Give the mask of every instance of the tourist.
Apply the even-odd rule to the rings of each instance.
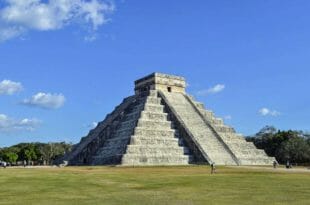
[[[5,167],[6,169],[7,164],[4,160],[2,163],[4,169]]]
[[[286,167],[287,169],[291,168],[290,162],[288,161],[287,160]]]
[[[277,161],[273,161],[273,168],[277,168]]]
[[[289,163],[289,168],[292,168],[292,163]]]
[[[211,164],[211,174],[214,174],[215,172],[215,163],[213,161]]]

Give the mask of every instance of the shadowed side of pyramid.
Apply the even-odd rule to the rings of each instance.
[[[191,96],[187,95],[185,91],[186,83],[183,77],[169,75],[158,73],[154,73],[150,75],[135,81],[135,95],[124,99],[122,103],[110,114],[94,129],[75,146],[71,152],[66,155],[64,159],[68,161],[70,165],[128,165],[132,166],[145,165],[168,165],[205,164],[215,163],[221,165],[262,165],[271,164],[276,159],[267,156],[263,150],[259,150],[250,142],[246,142],[242,136],[236,133],[233,128],[226,126],[221,119],[215,117],[211,111],[205,109],[203,104],[195,101]]]

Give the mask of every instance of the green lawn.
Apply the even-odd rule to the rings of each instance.
[[[51,204],[93,204],[131,204],[135,205],[144,204],[150,205],[157,204],[163,205],[168,204],[183,205],[204,204],[202,205],[223,204],[229,204],[248,205],[255,204],[259,205],[284,204],[293,204],[310,205],[310,173],[298,173],[276,172],[269,170],[221,167],[217,167],[217,173],[211,176],[209,166],[192,166],[188,167],[142,167],[138,168],[120,167],[77,167],[32,169],[14,168],[0,169],[0,204],[16,204],[21,205],[26,204],[36,204],[40,205]]]

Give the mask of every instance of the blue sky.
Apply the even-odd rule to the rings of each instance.
[[[208,1],[204,0],[188,1],[144,1],[140,0],[106,1],[95,0],[55,1],[26,0],[23,4],[16,0],[0,0],[0,147],[22,142],[39,141],[66,141],[76,143],[83,136],[87,134],[93,123],[103,120],[106,114],[110,113],[125,97],[133,94],[133,81],[155,71],[185,76],[189,85],[187,91],[215,112],[217,116],[225,118],[225,122],[233,127],[239,132],[247,135],[255,133],[265,125],[273,125],[281,129],[295,129],[309,131],[310,101],[309,91],[310,85],[310,25],[310,0],[234,1]]]

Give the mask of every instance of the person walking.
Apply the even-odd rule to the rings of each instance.
[[[215,163],[213,161],[211,164],[211,174],[214,174],[215,172]]]

